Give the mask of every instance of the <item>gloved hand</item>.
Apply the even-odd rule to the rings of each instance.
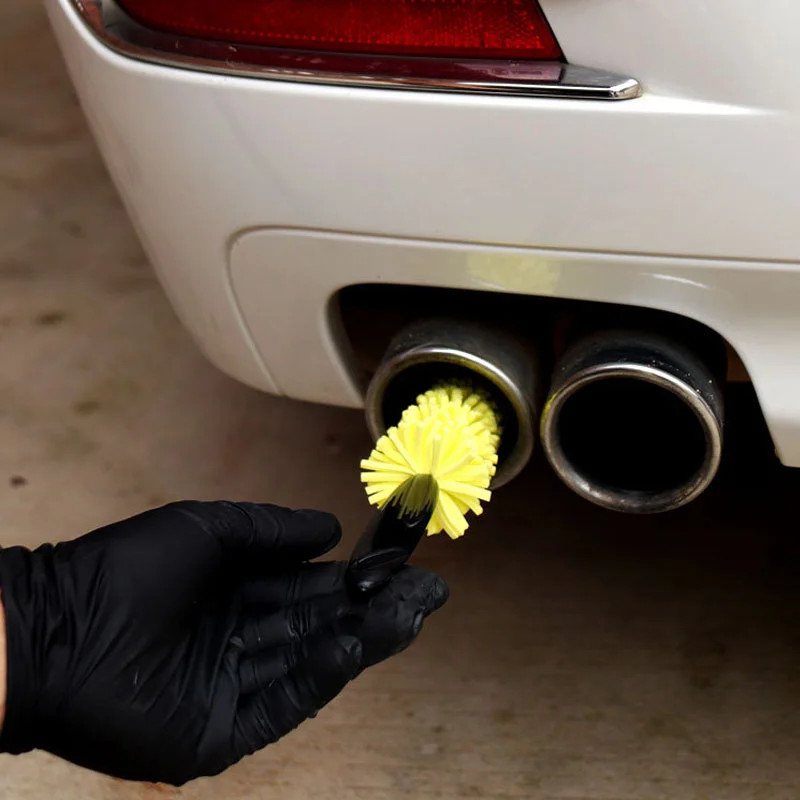
[[[341,536],[338,522],[328,514],[253,504],[183,502],[169,505],[95,531],[73,541],[30,551],[18,546],[0,551],[0,588],[6,616],[8,667],[7,707],[0,748],[13,754],[41,748],[85,767],[126,779],[181,784],[198,776],[213,775],[283,736],[331,701],[359,671],[405,648],[418,634],[423,618],[445,602],[448,589],[442,580],[427,571],[407,567],[365,605],[353,606],[344,590],[344,563],[306,563],[333,548]]]

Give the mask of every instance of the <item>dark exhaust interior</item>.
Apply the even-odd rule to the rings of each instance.
[[[612,489],[636,492],[659,492],[681,486],[690,481],[703,466],[708,446],[702,425],[692,410],[683,400],[667,389],[638,379],[609,377],[589,384],[579,389],[566,400],[559,416],[559,436],[565,458],[584,478]]]

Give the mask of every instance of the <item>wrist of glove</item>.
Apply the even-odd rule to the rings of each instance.
[[[98,530],[76,540],[31,551],[19,546],[0,551],[0,584],[6,617],[8,689],[0,750],[14,754],[41,748],[82,766],[125,779],[180,784],[197,777],[215,774],[280,738],[317,713],[363,670],[405,649],[419,634],[424,618],[445,603],[449,591],[439,576],[407,566],[367,602],[354,603],[346,593],[343,563],[311,561],[329,551],[340,539],[339,525],[331,515],[256,504],[175,503]]]

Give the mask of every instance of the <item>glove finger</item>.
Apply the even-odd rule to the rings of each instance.
[[[239,709],[234,737],[234,746],[239,757],[255,752],[276,741],[297,727],[300,723],[313,716],[336,696],[359,671],[361,656],[361,645],[357,638],[350,636],[336,636],[330,634],[317,642],[302,661],[285,676],[273,682],[267,689],[244,700]]]
[[[243,653],[248,656],[268,649],[299,642],[325,625],[329,625],[342,618],[351,610],[352,606],[344,591],[335,594],[313,599],[282,608],[270,614],[258,615],[248,614],[241,620],[238,635],[241,640]]]
[[[341,527],[336,517],[325,512],[310,510],[292,510],[275,505],[240,502],[221,502],[184,504],[183,512],[193,517],[216,537],[227,552],[256,559],[269,555],[270,562],[274,564],[276,559],[286,562],[301,562],[321,556],[337,545],[341,537]]]
[[[270,683],[283,677],[307,656],[307,642],[303,641],[293,645],[281,647],[243,660],[239,667],[239,690],[241,695],[249,695],[267,688]]]
[[[295,569],[262,579],[256,579],[245,582],[242,588],[242,595],[244,603],[277,608],[344,591],[344,577],[347,564],[343,562],[316,562],[301,565]]]
[[[407,648],[419,635],[425,618],[443,606],[449,597],[449,590],[444,580],[433,572],[415,567],[405,567],[379,592],[373,596],[357,618],[348,620],[346,630],[360,639],[363,646],[362,668],[372,666]]]

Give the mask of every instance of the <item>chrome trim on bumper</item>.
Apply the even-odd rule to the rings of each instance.
[[[216,42],[151,30],[132,20],[114,0],[70,0],[96,38],[120,55],[164,66],[236,76],[295,82],[369,88],[415,90],[419,91],[493,94],[597,100],[627,100],[641,96],[641,86],[635,79],[560,62],[466,60],[462,61],[301,51]],[[438,77],[425,77],[426,66],[434,70]]]

